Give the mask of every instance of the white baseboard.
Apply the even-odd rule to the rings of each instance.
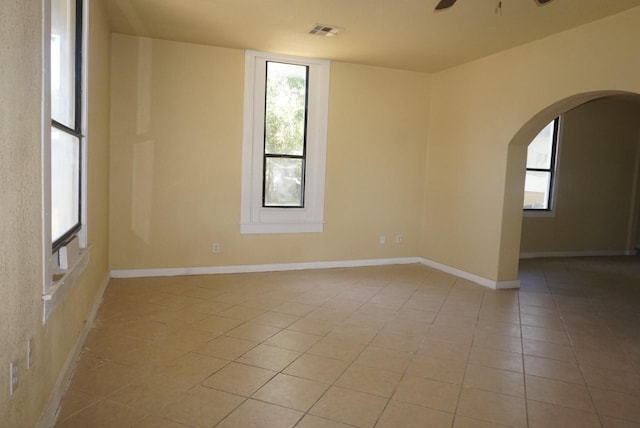
[[[519,281],[495,281],[448,266],[419,257],[407,257],[405,258],[373,259],[340,261],[295,263],[253,265],[218,266],[206,267],[165,268],[153,269],[114,270],[110,273],[112,278],[128,278],[199,275],[218,274],[245,273],[323,269],[408,264],[419,263],[493,289],[500,289],[519,288]]]
[[[110,273],[112,278],[128,278],[149,277],[172,276],[204,275],[215,274],[248,273],[302,270],[340,268],[390,265],[399,264],[411,264],[420,263],[421,259],[417,257],[408,257],[406,258],[375,259],[340,261],[314,262],[276,264],[244,265],[197,267],[169,268],[147,269],[121,270],[114,270]]]
[[[470,281],[495,290],[502,289],[516,289],[520,288],[520,280],[506,281],[499,281],[486,278],[446,265],[427,259],[421,258],[421,263],[427,266],[453,275]]]
[[[520,259],[545,258],[581,257],[595,257],[618,256],[632,256],[637,254],[637,249],[631,250],[618,250],[596,251],[580,251],[536,252],[526,252],[520,253]]]
[[[93,325],[96,315],[101,303],[104,292],[108,284],[110,277],[107,275],[103,280],[96,294],[92,309],[88,315],[87,319],[78,336],[72,349],[69,353],[61,370],[60,371],[47,405],[36,427],[39,428],[49,428],[55,425],[60,404],[75,369],[77,361],[81,352],[88,334]]]

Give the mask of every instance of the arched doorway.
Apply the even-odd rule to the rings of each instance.
[[[640,94],[617,91],[600,91],[574,95],[559,101],[542,110],[523,125],[510,142],[508,149],[507,178],[505,188],[505,199],[503,215],[503,231],[511,231],[502,235],[500,261],[501,269],[516,273],[521,250],[523,225],[522,203],[524,194],[524,184],[527,150],[527,146],[540,130],[548,123],[556,117],[571,111],[577,111],[580,107],[592,101],[606,99],[620,99],[640,101]],[[625,249],[635,246],[635,236],[638,214],[637,206],[638,180],[638,144],[640,137],[640,130],[635,136],[634,158],[633,185],[628,190],[627,200],[630,211],[625,225],[626,235],[630,241],[624,244]],[[605,248],[599,252],[593,245],[582,242],[578,244],[574,243],[563,246],[547,248],[548,255],[571,255],[571,251],[598,254],[606,254]],[[560,172],[559,180],[562,180],[562,172]],[[572,172],[567,170],[565,176]],[[540,247],[536,248],[540,253]]]

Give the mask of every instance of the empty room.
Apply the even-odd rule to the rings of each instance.
[[[449,427],[640,427],[640,227],[640,0],[323,0],[3,0],[0,10],[0,227],[0,425],[10,427]]]

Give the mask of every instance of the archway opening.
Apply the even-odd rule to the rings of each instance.
[[[574,95],[559,101],[542,110],[521,127],[509,144],[500,261],[500,272],[506,276],[516,277],[521,254],[526,257],[586,255],[629,254],[635,249],[638,217],[640,151],[640,94],[616,91],[600,91]],[[523,217],[524,186],[528,145],[542,128],[559,115],[565,119],[560,131],[557,195],[552,212],[539,216]]]

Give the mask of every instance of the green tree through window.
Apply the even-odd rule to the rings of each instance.
[[[265,108],[264,176],[263,181],[263,207],[304,207],[304,187],[306,152],[306,123],[308,68],[307,66],[273,62],[267,62]]]

